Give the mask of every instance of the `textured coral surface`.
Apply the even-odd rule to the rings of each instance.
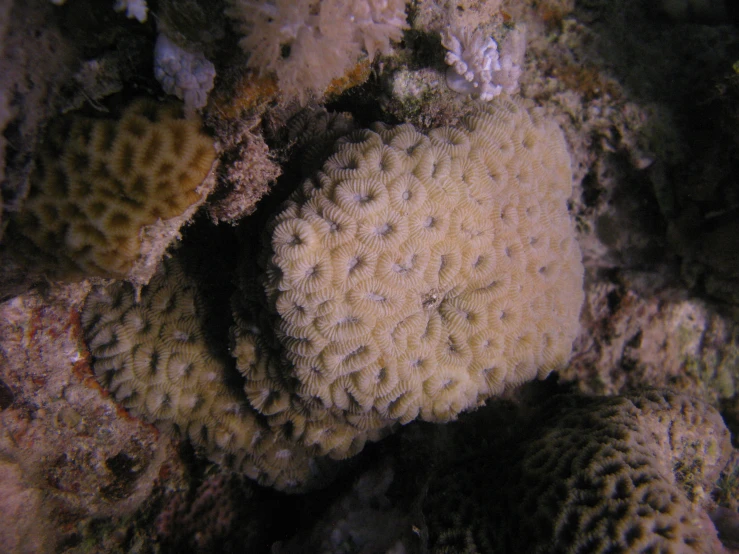
[[[168,260],[137,301],[134,288],[122,283],[98,289],[87,300],[83,321],[97,376],[127,408],[164,428],[174,427],[213,459],[233,464],[263,483],[287,489],[301,488],[318,476],[309,462],[313,456],[348,457],[360,452],[366,440],[379,440],[393,424],[415,420],[446,421],[515,385],[565,364],[577,329],[582,296],[582,269],[565,204],[570,188],[569,159],[558,130],[510,101],[499,101],[484,111],[474,113],[459,127],[434,129],[426,136],[407,125],[352,133],[337,141],[334,153],[315,176],[306,180],[269,224],[257,278],[249,254],[243,254],[232,354],[245,380],[242,392],[237,388],[226,358],[209,343],[205,296],[175,260]],[[263,297],[252,293],[259,282],[264,286]]]
[[[31,179],[31,188],[23,210],[16,219],[14,227],[18,234],[31,240],[51,261],[47,264],[52,273],[125,277],[142,253],[141,228],[182,214],[191,206],[203,198],[197,189],[208,173],[215,157],[212,141],[201,132],[199,119],[184,119],[178,106],[140,100],[127,107],[119,120],[99,119],[77,116],[67,117],[53,125],[39,154]]]
[[[0,0],[0,469],[0,548],[3,552],[82,553],[305,552],[395,554],[430,551],[472,552],[529,551],[536,531],[554,541],[553,520],[569,531],[586,528],[591,541],[616,551],[627,549],[614,542],[632,524],[646,550],[658,541],[670,552],[672,539],[699,533],[701,549],[711,553],[739,547],[739,458],[736,450],[717,483],[714,479],[722,423],[695,404],[665,397],[671,408],[652,410],[653,402],[599,398],[550,400],[562,392],[615,395],[652,385],[690,392],[720,410],[728,428],[739,433],[739,288],[737,284],[737,147],[739,10],[725,0],[409,0],[156,0],[141,23],[113,7],[143,7],[145,2]],[[546,378],[508,391],[446,424],[414,422],[364,449],[360,456],[330,464],[331,483],[320,482],[325,460],[314,445],[304,459],[325,490],[288,495],[227,472],[242,462],[265,485],[274,477],[265,458],[234,447],[232,423],[247,415],[259,420],[257,451],[275,431],[288,435],[278,416],[256,415],[228,349],[232,294],[259,256],[236,249],[238,240],[255,243],[270,215],[298,182],[321,168],[336,138],[376,121],[413,124],[418,132],[457,125],[474,106],[492,51],[482,52],[479,77],[464,96],[449,89],[442,34],[459,30],[458,56],[475,66],[477,48],[498,40],[502,60],[509,31],[526,28],[525,58],[514,63],[518,97],[562,129],[571,159],[573,190],[567,202],[585,267],[585,302],[570,364]],[[220,361],[196,366],[207,391],[224,376],[236,411],[204,425],[164,418],[161,374],[126,381],[150,401],[126,397],[127,410],[97,382],[78,316],[92,283],[61,284],[48,281],[61,266],[38,268],[6,254],[22,245],[7,224],[26,204],[34,160],[48,148],[52,120],[73,111],[112,119],[128,101],[145,93],[162,101],[166,95],[153,70],[158,33],[213,63],[216,75],[208,102],[199,110],[219,156],[201,191],[215,191],[176,217],[141,229],[148,270],[126,273],[138,285],[146,283],[173,240],[181,241],[174,264],[188,264],[197,249],[206,270],[180,265],[186,278],[172,286],[197,291],[196,330],[185,328]],[[642,438],[648,428],[645,475],[659,474],[657,491],[637,510],[612,509],[614,499],[632,502],[644,488],[629,473],[639,454],[624,452],[624,438]],[[617,433],[595,433],[606,405],[630,417]],[[258,322],[249,332],[273,326],[276,311],[265,302],[256,302],[260,320],[238,308],[239,319]],[[298,407],[300,386],[278,359],[280,389]],[[303,116],[326,108],[344,112],[313,129]],[[591,469],[583,479],[567,480],[559,457]],[[186,440],[173,440],[136,416],[154,417],[149,408],[162,415],[157,424]],[[191,318],[162,313],[155,318],[160,331]],[[296,98],[330,101],[300,113]],[[123,287],[132,311],[137,305],[137,287]],[[217,437],[187,435],[197,429],[218,429]],[[152,299],[143,288],[139,306],[151,311]],[[158,353],[151,349],[121,355],[121,360]],[[575,496],[560,496],[556,484],[565,482]],[[266,406],[279,396],[250,395]],[[613,474],[601,470],[604,456],[613,461]],[[503,549],[513,530],[518,544]],[[562,505],[574,516],[556,519]],[[253,299],[264,292],[250,284]],[[324,409],[309,402],[311,414]]]
[[[263,484],[288,489],[304,485],[311,477],[308,451],[279,438],[262,423],[237,389],[229,385],[227,355],[208,343],[203,302],[196,285],[175,259],[169,259],[137,298],[135,288],[125,282],[99,288],[88,296],[83,314],[82,323],[94,362],[94,370],[102,384],[115,395],[116,399],[135,414],[167,431],[186,437],[209,458],[236,468]]]
[[[249,399],[285,436],[338,458],[355,453],[373,430],[414,420],[445,421],[510,387],[547,374],[567,361],[577,329],[582,296],[582,268],[565,202],[571,191],[570,161],[558,129],[506,99],[465,118],[459,126],[433,129],[426,136],[409,125],[375,127],[375,131],[358,131],[337,140],[334,153],[314,176],[306,180],[269,224],[258,277],[248,257],[242,267],[241,286],[246,302],[238,297],[235,353]],[[254,293],[257,282],[264,292]]]
[[[732,452],[728,432],[717,412],[704,403],[692,398],[655,390],[621,397],[601,398],[556,397],[542,408],[517,441],[520,445],[496,460],[496,454],[471,445],[474,456],[440,472],[438,478],[430,484],[424,511],[428,519],[432,552],[537,552],[541,553],[630,552],[708,553],[719,547],[715,530],[701,506],[707,500],[704,491],[711,489]],[[481,462],[490,458],[490,466]]]

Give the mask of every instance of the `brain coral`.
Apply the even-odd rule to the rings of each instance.
[[[444,468],[430,484],[422,510],[429,527],[430,553],[530,552],[535,553],[699,553],[719,551],[715,530],[703,511],[704,503],[732,451],[729,434],[718,412],[703,402],[670,392],[652,390],[622,397],[588,398],[562,395],[547,402],[527,426],[518,427],[512,451],[501,456],[500,448],[492,449],[477,439],[474,444],[475,454]]]
[[[227,355],[220,352],[206,338],[206,319],[200,293],[192,279],[185,274],[179,262],[173,258],[165,261],[137,300],[134,287],[124,282],[94,289],[87,299],[82,315],[82,323],[90,350],[94,358],[94,370],[98,378],[127,409],[164,430],[187,438],[210,459],[236,468],[262,484],[291,490],[310,481],[315,464],[309,466],[310,455],[307,450],[278,438],[262,423],[236,388],[229,386]]]
[[[443,422],[514,385],[548,373],[568,360],[583,298],[581,258],[565,203],[571,192],[570,160],[560,130],[509,100],[499,100],[465,118],[459,126],[433,129],[425,136],[410,125],[384,126],[355,132],[336,141],[335,152],[314,176],[306,180],[269,224],[257,267],[244,255],[240,280],[242,294],[235,299],[234,351],[249,400],[283,436],[336,458],[352,455],[383,428],[416,419]]]
[[[184,119],[180,106],[139,99],[126,109],[119,120],[101,119],[72,115],[53,124],[40,152],[32,175],[29,195],[22,211],[14,221],[15,232],[31,240],[44,257],[52,260],[51,268],[64,275],[92,275],[126,277],[142,254],[142,230],[148,226],[181,215],[204,198],[198,188],[207,175],[215,158],[214,141],[201,132],[201,122],[197,119]]]
[[[560,130],[510,101],[497,100],[454,127],[435,129],[425,135],[406,125],[353,132],[339,139],[323,169],[306,180],[268,224],[256,265],[249,249],[242,254],[233,309],[231,361],[243,375],[243,390],[235,390],[226,355],[206,339],[207,313],[195,282],[170,259],[136,301],[133,287],[121,283],[93,291],[85,306],[83,322],[97,375],[124,405],[149,420],[186,435],[212,459],[240,468],[263,483],[294,491],[317,482],[326,466],[319,465],[320,457],[343,458],[357,453],[367,440],[378,440],[395,424],[414,420],[447,421],[511,386],[545,374],[567,360],[578,325],[578,313],[583,299],[581,259],[565,204],[571,188],[569,161]]]

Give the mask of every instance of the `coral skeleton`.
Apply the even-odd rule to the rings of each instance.
[[[522,29],[515,29],[510,33],[499,52],[497,41],[479,29],[473,31],[458,27],[442,32],[442,44],[447,50],[445,60],[449,67],[446,74],[447,85],[456,92],[464,94],[471,94],[483,101],[488,101],[504,92],[511,94],[517,89],[521,70],[521,64],[525,48],[524,33]]]

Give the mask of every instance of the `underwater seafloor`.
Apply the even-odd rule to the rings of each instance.
[[[609,552],[739,552],[739,206],[739,15],[728,0],[617,0],[414,0],[406,5],[407,28],[372,60],[362,58],[321,95],[282,91],[268,75],[257,74],[238,42],[243,32],[226,7],[266,5],[273,9],[320,2],[149,0],[145,19],[140,1],[66,0],[0,0],[0,180],[0,423],[0,551],[9,553],[164,552],[468,553],[531,552],[597,552],[595,544],[611,544]],[[104,276],[59,278],[49,260],[18,237],[13,221],[23,212],[46,127],[57,115],[81,109],[102,116],[136,95],[165,100],[166,95],[152,68],[156,37],[165,31],[212,62],[216,77],[206,105],[195,106],[216,146],[217,162],[208,179],[211,195],[154,237],[151,258],[120,279],[146,284],[166,247],[196,264],[223,320],[213,325],[223,332],[230,324],[229,296],[237,263],[233,258],[240,228],[263,220],[259,208],[275,203],[295,181],[304,144],[284,131],[304,107],[346,113],[359,129],[375,121],[412,123],[421,130],[457,123],[480,100],[448,89],[441,33],[452,24],[501,36],[525,27],[526,50],[514,97],[561,126],[571,158],[573,192],[568,204],[583,258],[585,297],[570,362],[547,378],[511,389],[449,424],[413,422],[343,462],[320,490],[291,495],[260,486],[205,459],[188,441],[178,440],[122,408],[96,380],[80,317],[91,288],[113,282]],[[583,516],[568,529],[553,528],[557,503],[578,500],[602,507],[602,497],[571,494],[577,480],[548,488],[537,468],[554,480],[580,463],[558,446],[596,426],[601,412],[587,412],[599,402],[624,415],[611,435],[624,443],[630,431],[639,434],[639,456],[654,457],[669,498],[664,505],[645,495],[641,502],[660,512],[654,528],[622,529],[617,522],[628,513],[642,514],[620,487],[589,529]],[[563,432],[551,418],[565,413],[577,421]],[[672,544],[674,537],[699,532],[706,540]],[[539,448],[547,460],[527,461]],[[540,504],[552,501],[555,512],[543,512]]]

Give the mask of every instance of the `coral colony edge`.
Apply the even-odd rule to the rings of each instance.
[[[736,188],[739,14],[728,2],[520,0],[115,0],[0,0],[0,497],[0,549],[12,553],[169,553],[249,552],[274,554],[727,553],[739,551],[739,278]]]

